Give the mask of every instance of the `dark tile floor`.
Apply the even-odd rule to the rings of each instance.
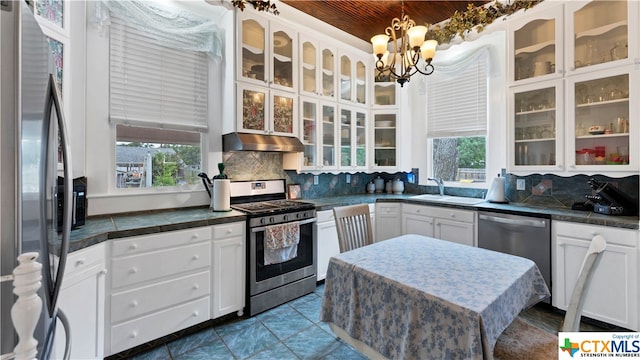
[[[193,334],[173,340],[132,357],[141,360],[160,360],[171,359],[175,360],[232,359],[270,360],[274,359],[283,360],[312,359],[359,360],[367,358],[335,336],[326,324],[319,321],[324,284],[317,287],[315,292],[250,318],[234,319],[212,327],[208,327]],[[520,316],[539,327],[551,333],[557,333],[564,313],[543,303],[523,312]],[[582,322],[582,331],[600,331],[615,330],[606,328],[604,324]]]

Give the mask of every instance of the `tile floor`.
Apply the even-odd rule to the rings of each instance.
[[[194,334],[174,340],[132,357],[137,360],[161,360],[166,359],[181,360],[222,359],[280,360],[315,359],[358,360],[367,358],[336,337],[325,323],[319,322],[323,285],[319,285],[315,292],[250,318],[242,318],[204,329]]]
[[[319,321],[324,284],[320,284],[315,292],[250,318],[234,319],[212,327],[208,327],[195,333],[166,343],[131,357],[137,360],[187,360],[222,359],[281,360],[313,359],[358,360],[367,358],[335,336],[326,324]],[[564,313],[543,303],[521,313],[522,317],[539,327],[552,333],[556,333]],[[615,331],[615,328],[607,328],[583,321],[582,331]]]

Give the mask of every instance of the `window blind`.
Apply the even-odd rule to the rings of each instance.
[[[475,60],[454,73],[438,73],[437,68],[427,81],[427,134],[428,138],[486,135],[487,127],[487,92],[488,58],[486,51]]]
[[[188,50],[170,48],[162,45],[142,31],[127,25],[122,19],[112,17],[110,31],[110,121],[117,124],[143,126],[180,130],[207,131],[208,77],[208,62],[206,53]]]

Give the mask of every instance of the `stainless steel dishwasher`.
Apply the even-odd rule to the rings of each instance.
[[[551,292],[551,219],[498,213],[488,212],[479,212],[478,233],[478,247],[515,255],[531,259],[536,263]]]

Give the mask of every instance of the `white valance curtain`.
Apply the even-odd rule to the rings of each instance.
[[[204,52],[210,55],[216,61],[221,61],[223,46],[223,31],[212,20],[206,19],[176,6],[171,6],[169,2],[146,0],[102,0],[89,2],[93,7],[91,14],[91,21],[101,32],[106,33],[111,23],[111,16],[124,19],[128,25],[142,31],[146,31],[157,41],[163,43],[166,47]]]
[[[100,1],[96,6],[94,22],[106,30],[108,24],[109,42],[110,110],[109,119],[111,123],[160,129],[181,130],[203,132],[207,131],[209,74],[209,59],[215,59],[221,51],[220,42],[216,25],[179,9],[151,1]]]
[[[477,136],[486,135],[487,129],[487,102],[489,66],[489,46],[483,46],[472,50],[464,52],[445,63],[438,62],[436,71],[427,80],[427,136],[431,138],[464,136]]]

